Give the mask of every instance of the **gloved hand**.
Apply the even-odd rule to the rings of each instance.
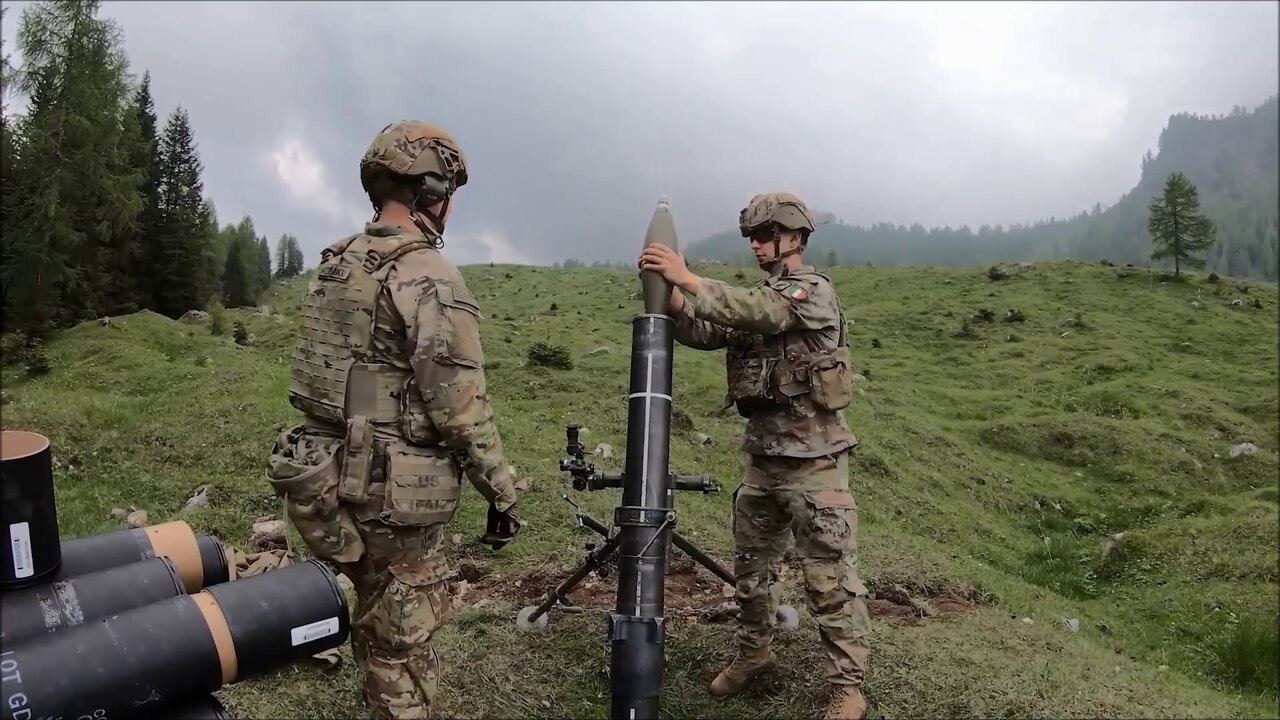
[[[518,515],[517,505],[513,504],[504,512],[499,512],[491,502],[487,514],[486,531],[481,541],[496,550],[504,546],[512,540],[518,532],[521,526]]]

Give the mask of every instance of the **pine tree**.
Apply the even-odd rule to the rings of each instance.
[[[290,276],[295,277],[300,276],[303,272],[305,268],[305,260],[297,238],[292,235],[288,235],[288,243],[290,262]]]
[[[146,71],[133,97],[131,111],[135,119],[136,133],[131,164],[142,171],[144,178],[142,189],[142,206],[137,229],[137,254],[135,265],[139,280],[139,295],[143,306],[154,310],[159,307],[156,280],[160,275],[160,261],[161,253],[160,236],[163,230],[163,220],[160,204],[161,171],[160,148],[157,132],[158,122],[150,89],[150,73]]]
[[[255,296],[255,302],[260,302],[270,287],[272,274],[270,252],[266,236],[261,236],[256,246],[257,268],[257,281],[258,287]]]
[[[275,253],[275,276],[278,278],[287,278],[288,264],[289,260],[287,242],[287,235],[282,235],[277,241]]]
[[[241,307],[251,304],[249,297],[249,279],[246,275],[246,266],[244,254],[245,243],[241,237],[237,235],[232,238],[227,253],[225,267],[222,277],[222,302],[225,307]]]
[[[1205,263],[1200,254],[1214,242],[1216,232],[1213,223],[1200,213],[1200,203],[1197,190],[1183,174],[1175,171],[1166,181],[1162,195],[1155,198],[1149,206],[1148,230],[1157,248],[1150,257],[1155,260],[1173,257],[1176,277],[1183,266],[1203,268]]]
[[[171,317],[177,317],[189,310],[200,308],[210,299],[215,287],[215,278],[209,274],[212,251],[212,241],[215,230],[211,209],[203,197],[202,166],[185,109],[179,105],[170,116],[161,143],[160,203],[161,231],[158,237],[157,274],[157,311]]]
[[[117,27],[110,21],[96,18],[97,1],[62,0],[32,4],[23,12],[17,38],[25,65],[13,76],[14,88],[29,97],[29,112],[13,129],[12,165],[9,180],[12,191],[6,199],[5,254],[3,272],[7,326],[41,336],[56,327],[104,312],[127,311],[132,299],[127,269],[134,224],[141,207],[140,174],[130,167],[125,132],[124,102],[128,91],[127,65]]]

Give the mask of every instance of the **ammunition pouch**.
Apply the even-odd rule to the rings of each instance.
[[[399,429],[401,436],[414,445],[427,446],[439,445],[441,437],[427,413],[426,404],[419,389],[416,377],[410,376],[406,381],[400,394]]]
[[[383,495],[379,517],[385,524],[403,526],[426,526],[447,523],[455,514],[462,495],[463,473],[451,454],[443,447],[424,447],[396,442],[385,446],[385,481],[380,489]]]
[[[757,410],[777,405],[771,386],[771,380],[777,359],[753,353],[730,350],[726,359],[727,400],[735,405],[740,415],[748,417]]]
[[[341,479],[338,496],[341,500],[355,504],[363,503],[367,499],[373,466],[372,459],[375,449],[373,445],[373,425],[365,416],[357,416],[348,423],[348,431],[345,444],[346,448],[346,458],[342,468]]]
[[[840,411],[852,402],[852,375],[847,347],[839,347],[834,350],[816,357],[809,367],[807,373],[811,390],[811,398],[816,407],[829,411]]]
[[[318,558],[339,563],[357,562],[365,552],[364,543],[351,517],[339,506],[338,491],[340,478],[341,446],[335,443],[326,451],[314,451],[323,458],[318,464],[308,465],[282,452],[280,447],[270,458],[267,478],[276,494],[285,499],[286,514],[311,552]]]

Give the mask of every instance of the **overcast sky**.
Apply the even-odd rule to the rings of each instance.
[[[1277,90],[1277,3],[784,3],[220,2],[105,2],[100,13],[119,21],[134,72],[149,69],[160,122],[179,103],[189,111],[205,170],[205,187],[225,225],[248,213],[272,244],[285,231],[298,236],[310,267],[322,247],[360,228],[372,213],[358,180],[358,160],[373,135],[386,123],[412,117],[443,125],[457,136],[470,162],[471,181],[458,195],[444,250],[455,262],[632,259],[658,197],[669,195],[682,243],[735,226],[738,210],[757,192],[784,189],[798,193],[814,207],[853,223],[1006,224],[1077,213],[1099,202],[1111,204],[1138,180],[1141,158],[1174,112],[1227,113],[1236,103],[1252,108]],[[11,51],[23,3],[5,3],[4,49]]]

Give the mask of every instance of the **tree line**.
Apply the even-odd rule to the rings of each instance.
[[[1158,140],[1158,153],[1147,152],[1141,159],[1140,184],[1108,208],[1100,204],[1069,217],[1056,217],[1029,224],[952,228],[880,223],[864,227],[838,221],[817,227],[806,256],[830,264],[908,265],[913,264],[976,265],[1006,261],[1049,259],[1107,260],[1174,268],[1172,256],[1151,257],[1150,202],[1164,194],[1167,180],[1177,174],[1197,188],[1204,212],[1214,227],[1213,242],[1203,250],[1204,269],[1221,275],[1280,281],[1280,191],[1278,142],[1275,129],[1280,119],[1280,100],[1274,95],[1249,112],[1237,106],[1228,116],[1173,115]],[[690,259],[715,259],[732,264],[754,266],[754,259],[737,230],[727,230],[695,243],[686,250]]]
[[[33,3],[22,12],[16,42],[23,63],[17,68],[6,51],[0,59],[0,102],[15,96],[27,99],[27,112],[11,117],[0,104],[0,278],[3,289],[3,330],[37,337],[89,318],[150,310],[173,318],[216,301],[228,307],[257,305],[275,277],[300,275],[304,263],[295,238],[285,234],[277,243],[275,274],[266,237],[257,235],[249,216],[219,229],[215,208],[203,189],[203,166],[187,111],[179,103],[160,127],[147,70],[135,84],[119,29],[113,21],[98,17],[99,0],[52,0]]]

